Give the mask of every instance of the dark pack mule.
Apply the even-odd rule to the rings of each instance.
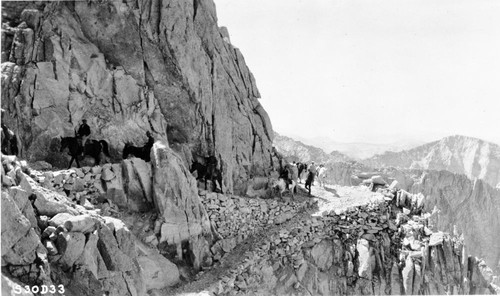
[[[213,156],[208,157],[195,157],[191,166],[190,171],[192,173],[196,171],[197,173],[197,180],[204,179],[205,186],[205,190],[207,190],[207,181],[211,179],[212,187],[212,191],[215,192],[217,187],[215,182],[216,180],[219,184],[220,189],[223,194],[222,183],[222,174],[221,170],[216,167],[218,163],[217,158]]]
[[[80,166],[78,158],[82,153],[83,149],[84,155],[92,156],[95,160],[95,165],[99,165],[101,160],[101,153],[108,157],[110,157],[108,149],[108,143],[104,140],[99,141],[90,139],[85,142],[85,147],[81,147],[81,143],[79,138],[73,137],[61,137],[61,147],[60,152],[64,151],[67,147],[69,150],[68,154],[72,157],[69,164],[68,168],[70,168],[75,159],[78,169]]]
[[[18,155],[19,151],[17,143],[17,137],[14,132],[7,127],[7,126],[2,123],[1,126],[1,151],[3,154],[10,155]]]
[[[127,142],[124,147],[122,157],[123,155],[123,159],[127,159],[130,156],[132,156],[143,159],[144,161],[149,162],[150,160],[150,154],[152,146],[147,144],[146,145],[142,147],[138,147],[134,146],[130,143]]]

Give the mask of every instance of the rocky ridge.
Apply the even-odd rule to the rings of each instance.
[[[2,108],[8,111],[2,119],[19,137],[21,156],[29,161],[44,160],[58,167],[66,166],[67,160],[64,154],[58,153],[60,137],[73,136],[82,118],[87,119],[92,131],[91,138],[108,141],[113,159],[118,159],[126,141],[141,147],[145,142],[145,131],[151,131],[156,139],[166,142],[180,155],[186,166],[190,164],[192,154],[217,157],[223,172],[226,191],[243,192],[246,181],[252,176],[265,174],[265,169],[271,166],[272,127],[268,115],[258,101],[259,94],[253,76],[249,70],[240,51],[229,43],[227,28],[219,29],[213,1],[187,1],[159,2],[155,1],[121,2],[112,1],[56,2],[32,2],[2,1]]]
[[[364,164],[371,167],[393,167],[403,169],[446,170],[451,172],[465,175],[471,179],[482,179],[491,186],[500,188],[500,147],[496,144],[474,138],[456,135],[444,138],[438,141],[432,142],[412,149],[399,152],[387,152],[362,161]]]
[[[326,178],[326,183],[350,186],[357,186],[364,180],[375,175],[381,175],[389,184],[394,180],[398,181],[398,187],[411,193],[422,193],[427,197],[426,210],[433,211],[435,206],[441,213],[436,224],[440,230],[450,232],[457,231],[462,234],[471,254],[483,258],[487,264],[500,274],[500,255],[499,251],[500,242],[496,234],[500,231],[499,219],[500,215],[500,191],[489,185],[487,179],[473,180],[464,174],[432,169],[408,169],[389,167],[376,168],[368,165],[380,165],[380,163],[350,162],[334,162],[326,165],[327,169]],[[431,143],[408,151],[421,151],[425,156],[429,149],[437,149],[455,151],[457,153],[448,153],[449,159],[455,159],[457,164],[461,156],[469,155],[468,159],[474,159],[471,155],[480,151],[490,151],[488,168],[494,168],[496,148],[494,144],[485,142],[475,139],[456,136],[446,138],[439,142]],[[387,153],[372,159],[388,157],[394,153]],[[487,170],[492,173],[484,175],[494,176],[495,169]],[[438,159],[440,154],[436,152],[432,159]],[[401,152],[397,155],[405,156],[407,152]],[[398,161],[394,158],[394,162],[403,163]],[[476,156],[476,162],[480,159]],[[449,147],[445,149],[441,147]]]
[[[463,234],[465,243],[469,246],[469,251],[475,256],[481,257],[498,274],[500,270],[500,255],[498,247],[500,243],[497,233],[500,229],[500,190],[493,188],[482,180],[471,181],[467,176],[446,171],[422,170],[402,170],[391,168],[385,168],[365,173],[355,172],[350,180],[354,184],[359,184],[364,180],[375,175],[380,175],[389,183],[397,181],[398,187],[410,193],[421,193],[426,196],[425,211],[439,211],[440,215],[434,216],[436,228],[444,231]]]
[[[297,161],[306,162],[315,161],[319,163],[326,163],[345,162],[352,161],[349,157],[337,151],[333,151],[329,154],[325,153],[322,149],[307,145],[288,137],[277,134],[279,133],[274,132],[273,144],[277,151],[287,158],[290,161]]]
[[[395,187],[379,186],[376,200],[361,206],[333,211],[320,211],[313,200],[286,197],[280,201],[219,194],[195,190],[195,197],[199,192],[206,219],[196,226],[189,219],[187,224],[179,224],[177,232],[172,229],[176,214],[162,215],[160,209],[130,215],[132,205],[149,201],[144,186],[133,192],[143,192],[142,199],[129,200],[127,194],[134,183],[139,184],[141,179],[135,168],[140,160],[132,159],[116,165],[51,172],[36,172],[12,157],[3,156],[2,225],[15,225],[16,217],[21,217],[21,226],[6,229],[2,236],[4,281],[20,281],[25,284],[64,284],[67,291],[85,291],[89,296],[104,290],[113,295],[141,295],[168,292],[195,291],[198,282],[214,294],[333,294],[418,293],[431,294],[454,293],[494,293],[499,281],[484,262],[469,256],[462,239],[435,231],[438,213],[426,213],[426,203],[433,201],[420,194],[411,194]],[[155,165],[168,163],[172,167],[182,168],[180,157],[170,156],[166,147],[157,142],[154,147]],[[190,278],[183,269],[186,263],[201,270],[196,280],[174,288],[164,287]],[[193,233],[208,226],[201,235],[181,239],[182,233]],[[130,165],[137,174],[128,181],[125,167]],[[118,196],[124,196],[124,206],[118,206]],[[25,233],[11,229],[27,229],[32,225],[37,225]],[[164,197],[168,204],[178,204],[182,201],[170,201]],[[110,185],[121,180],[122,187]],[[30,188],[36,196],[28,195]],[[190,198],[184,197],[183,201],[189,203]],[[156,206],[154,191],[152,202]],[[189,180],[180,183],[192,184]]]
[[[217,295],[319,295],[346,294],[366,295],[381,294],[443,294],[447,293],[482,294],[499,293],[498,280],[484,262],[468,255],[462,239],[440,232],[435,232],[431,214],[423,211],[425,199],[421,194],[416,195],[408,194],[402,199],[400,190],[381,191],[385,197],[359,207],[351,207],[346,210],[317,213],[313,218],[310,209],[275,227],[270,227],[263,235],[256,234],[243,241],[221,259],[220,267],[205,273],[197,281],[173,291],[179,293],[204,291]],[[240,211],[245,208],[233,207],[232,212]],[[218,232],[227,228],[222,225]]]
[[[52,172],[41,172],[31,169],[25,161],[20,161],[14,156],[2,156],[2,275],[31,286],[62,284],[69,295],[95,295],[105,291],[110,295],[144,295],[149,291],[178,283],[180,274],[177,266],[172,262],[188,264],[195,270],[199,270],[203,264],[211,265],[211,252],[206,246],[212,243],[212,232],[208,216],[197,194],[196,181],[184,167],[179,156],[159,141],[152,148],[153,164],[147,164],[139,159],[124,160],[122,163]]]

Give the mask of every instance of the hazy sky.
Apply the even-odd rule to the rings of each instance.
[[[405,139],[434,140],[447,135],[462,134],[500,143],[500,1],[463,0],[427,0],[423,1],[401,0],[365,0],[215,0],[220,26],[228,26],[232,44],[241,50],[255,78],[262,97],[260,101],[269,114],[274,128],[278,133],[308,137],[324,136],[343,142],[357,141],[382,143]]]

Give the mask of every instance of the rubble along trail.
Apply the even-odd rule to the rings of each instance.
[[[260,232],[250,236],[228,253],[216,264],[209,269],[203,271],[198,274],[198,278],[191,282],[185,283],[175,288],[168,288],[162,291],[170,295],[194,295],[191,293],[198,293],[195,295],[211,295],[206,291],[210,286],[214,284],[223,277],[232,273],[247,260],[248,256],[244,256],[253,250],[255,250],[267,240],[277,234],[283,229],[291,230],[301,224],[300,222],[333,210],[338,214],[350,208],[368,204],[374,202],[383,200],[383,194],[371,192],[368,188],[363,186],[353,187],[347,186],[327,185],[323,187],[316,185],[312,187],[310,198],[303,184],[298,184],[298,194],[295,195],[294,201],[306,202],[312,199],[316,202],[316,207],[303,211],[284,223],[279,225],[272,225]],[[285,194],[285,200],[289,198],[289,194]]]

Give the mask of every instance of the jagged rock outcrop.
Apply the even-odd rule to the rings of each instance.
[[[495,234],[500,231],[500,190],[493,188],[482,180],[471,181],[467,176],[446,171],[423,170],[401,170],[393,168],[386,168],[368,173],[356,173],[352,179],[360,181],[374,175],[381,175],[389,183],[397,181],[396,187],[411,193],[422,193],[425,197],[425,210],[429,212],[438,212],[431,218],[437,229],[453,233],[459,233],[463,235],[464,241],[469,247],[469,252],[473,255],[483,258],[488,265],[498,273],[500,269],[500,254],[499,250],[500,242],[499,237]]]
[[[438,229],[450,232],[454,231],[463,234],[465,244],[469,246],[469,251],[475,256],[483,258],[488,266],[500,271],[500,237],[496,234],[500,232],[500,190],[493,188],[485,182],[481,180],[472,181],[465,176],[444,171],[433,171],[421,172],[415,171],[413,178],[414,183],[408,188],[410,192],[422,192],[426,197],[426,210],[431,211],[436,207],[439,211],[434,222]]]
[[[374,157],[369,161],[361,163],[355,162],[342,162],[327,164],[326,183],[351,186],[359,184],[365,179],[375,175],[381,175],[389,184],[394,180],[398,181],[397,187],[413,193],[421,192],[427,199],[426,210],[431,211],[436,207],[441,213],[433,217],[438,229],[449,232],[458,231],[464,235],[464,240],[472,254],[481,258],[498,273],[500,269],[500,257],[499,250],[500,242],[496,233],[500,232],[500,192],[488,184],[487,179],[473,181],[466,175],[440,170],[399,169],[392,167],[384,167],[380,169],[375,169],[365,164],[380,165],[387,159],[386,165],[394,165],[402,167],[425,163],[431,166],[437,166],[441,169],[455,169],[463,172],[466,164],[472,166],[469,171],[492,177],[500,170],[495,170],[496,156],[498,148],[495,144],[485,142],[475,139],[456,136],[446,138],[439,142],[431,143],[405,152],[395,153],[388,153]],[[413,159],[422,159],[418,163]],[[461,157],[466,157],[462,162]],[[452,164],[451,168],[446,164]],[[389,156],[400,156],[394,158]]]
[[[196,180],[182,164],[182,159],[166,145],[156,141],[151,152],[153,172],[152,176],[153,184],[153,198],[155,206],[159,213],[159,218],[162,222],[160,225],[160,233],[159,244],[163,243],[176,249],[178,259],[183,259],[182,244],[188,241],[190,246],[199,257],[208,257],[208,250],[200,250],[194,246],[204,245],[212,242],[212,234],[208,215],[199,198]],[[194,267],[198,269],[203,265],[211,263],[210,262],[198,262]]]
[[[91,138],[108,140],[112,156],[117,159],[127,140],[140,147],[146,142],[145,131],[151,130],[155,138],[166,141],[176,150],[217,156],[224,175],[224,182],[228,191],[244,191],[245,181],[253,175],[263,175],[270,164],[272,129],[269,117],[258,101],[259,94],[253,77],[246,65],[240,51],[228,42],[227,31],[218,29],[214,3],[210,0],[160,2],[144,0],[136,2],[105,1],[24,3],[4,1],[4,22],[2,26],[2,106],[9,114],[3,119],[20,137],[22,156],[31,161],[44,160],[59,167],[66,165],[66,157],[58,152],[60,136],[72,136],[81,119],[86,118],[92,130]],[[184,157],[187,166],[190,157]]]
[[[176,284],[180,277],[177,266],[160,254],[152,240],[147,241],[150,247],[135,237],[122,220],[110,216],[122,217],[122,212],[106,191],[114,192],[118,190],[124,193],[125,204],[119,205],[129,213],[145,210],[133,206],[142,198],[141,203],[146,201],[147,190],[129,190],[130,186],[136,182],[143,182],[139,175],[115,174],[118,168],[130,166],[134,173],[137,166],[142,174],[151,175],[151,169],[146,170],[139,159],[127,160],[117,166],[113,165],[43,173],[32,170],[13,156],[2,156],[2,189],[2,275],[5,279],[6,287],[5,293],[17,293],[20,287],[63,286],[66,295],[96,295],[104,293],[108,295],[145,295],[147,291],[159,289]],[[151,222],[138,231],[144,241],[146,235],[160,236],[160,231],[155,232],[152,225],[169,219],[150,217]],[[109,188],[98,184],[107,183],[117,179],[124,180],[122,187]],[[185,217],[196,217],[189,213],[193,208],[184,208]],[[197,227],[195,219],[190,219],[190,229]],[[198,239],[192,232],[193,237],[184,238],[183,242]],[[200,256],[205,255],[201,250],[191,247]],[[149,190],[149,199],[153,198],[152,190]],[[209,238],[210,232],[202,233]],[[164,155],[158,155],[159,162]],[[169,170],[164,169],[164,173],[169,174]],[[144,194],[132,198],[140,192]],[[189,201],[185,195],[180,197]],[[150,178],[148,186],[152,186]],[[193,200],[188,205],[193,206]]]
[[[455,173],[463,174],[472,179],[478,178],[483,180],[493,187],[500,187],[500,147],[496,144],[484,141],[479,139],[457,135],[444,138],[440,140],[417,147],[412,149],[399,152],[387,152],[383,154],[372,157],[363,161],[366,165],[373,167],[393,167],[405,169],[417,169],[446,170]]]
[[[270,231],[256,243],[256,247],[242,254],[233,267],[219,276],[216,282],[202,288],[218,295],[363,295],[470,294],[492,294],[500,292],[498,281],[484,262],[468,255],[468,248],[461,239],[442,232],[435,231],[431,222],[433,214],[425,212],[423,200],[423,194],[414,195],[408,194],[404,199],[400,197],[402,190],[390,190],[384,189],[385,200],[358,207],[351,207],[344,211],[324,212],[317,217],[303,216],[299,219],[285,220],[282,228]],[[208,204],[213,211],[211,215],[225,215],[228,208],[234,216],[247,215],[245,207],[238,207],[238,199],[232,204],[220,199],[224,206],[214,206],[214,196]],[[218,232],[224,233],[238,227],[245,229],[247,225],[218,223],[215,227]]]

